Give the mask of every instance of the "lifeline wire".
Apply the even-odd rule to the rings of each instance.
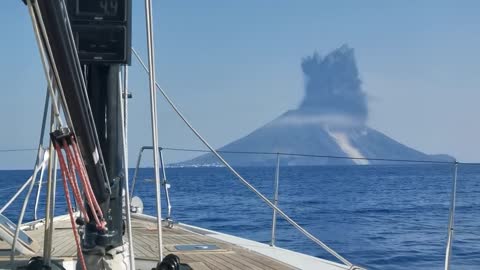
[[[270,200],[261,193],[252,185],[246,180],[226,161],[217,152],[199,133],[189,122],[159,85],[156,81],[155,84],[158,89],[173,109],[177,114],[190,129],[205,145],[240,181],[242,183],[259,197],[271,208],[275,210],[288,222],[298,230],[304,235],[317,244],[323,248],[328,252],[346,265],[352,268],[353,264],[343,257],[320,240],[307,231],[292,219],[279,208],[273,204]],[[132,47],[132,51],[147,73],[150,73],[148,69],[135,50]]]
[[[218,153],[244,154],[270,155],[296,156],[301,157],[329,158],[336,159],[362,160],[373,161],[403,162],[408,163],[420,163],[443,164],[465,164],[472,165],[476,164],[480,165],[480,163],[464,163],[453,161],[446,161],[424,160],[404,159],[382,158],[356,157],[339,156],[331,155],[302,154],[300,153],[276,152],[249,151],[229,151],[217,150]],[[175,151],[196,152],[202,152],[206,153],[212,151],[208,150],[196,149],[180,148],[162,147],[162,149],[167,150]]]

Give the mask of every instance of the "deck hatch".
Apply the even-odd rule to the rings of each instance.
[[[176,245],[174,246],[176,250],[181,251],[202,251],[217,250],[221,249],[216,245],[212,244],[190,244],[186,245]]]

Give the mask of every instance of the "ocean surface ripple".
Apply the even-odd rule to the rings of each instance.
[[[332,166],[310,167],[280,167],[279,207],[310,232],[353,263],[371,269],[443,269],[453,171],[452,165],[385,165],[381,166]],[[167,178],[171,185],[170,192],[172,207],[172,215],[174,220],[266,243],[270,243],[272,216],[272,211],[255,195],[239,182],[224,168],[166,168]],[[459,166],[456,216],[451,269],[480,269],[480,167]],[[277,224],[277,246],[329,259],[334,259],[279,217]],[[269,198],[273,198],[274,167],[239,167],[240,173]],[[140,169],[135,194],[143,199],[146,213],[155,215],[155,187],[152,169]],[[0,171],[0,205],[4,204],[30,175],[32,171]],[[57,186],[56,214],[64,214],[66,207],[60,182]],[[18,200],[2,214],[16,221],[23,201]],[[34,198],[27,209],[26,220],[33,220]],[[39,216],[43,218],[44,202],[43,196],[39,208]],[[45,191],[44,185],[41,191],[44,197]]]

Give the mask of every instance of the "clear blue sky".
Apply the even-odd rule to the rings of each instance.
[[[360,72],[370,102],[370,125],[403,143],[428,153],[449,153],[464,161],[480,161],[480,107],[478,103],[480,99],[480,30],[480,1],[262,1],[165,1],[154,1],[154,10],[157,74],[158,79],[199,130],[217,147],[245,135],[289,109],[296,108],[303,95],[303,81],[300,65],[301,58],[316,51],[322,55],[346,42],[355,49]],[[19,1],[9,0],[2,4],[0,14],[1,52],[0,80],[2,87],[0,149],[36,147],[46,86],[26,7]],[[130,88],[134,95],[130,109],[130,160],[133,165],[138,146],[150,144],[147,79],[135,61],[131,69]],[[194,147],[201,146],[175,116],[159,97],[160,145]],[[145,58],[144,1],[134,0],[134,45]],[[0,168],[30,168],[34,160],[33,153],[0,153]],[[168,154],[167,161],[174,161],[188,157],[184,154]]]

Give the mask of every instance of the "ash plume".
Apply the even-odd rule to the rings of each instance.
[[[311,158],[300,156],[282,157],[282,165],[295,166],[374,164],[392,164],[392,162],[380,160],[384,158],[420,160],[454,161],[452,157],[445,155],[429,155],[409,147],[366,125],[368,114],[367,96],[362,89],[353,49],[344,45],[324,57],[320,56],[316,53],[302,60],[302,67],[305,78],[305,96],[299,107],[285,112],[275,119],[247,135],[224,146],[219,150],[230,151],[248,151],[278,153],[295,153],[349,157],[353,159],[321,158]],[[277,162],[275,157],[268,155],[239,155],[226,153],[224,157],[232,164],[238,166],[271,166]],[[221,165],[212,154],[207,154],[180,164],[178,166],[216,166]],[[360,157],[367,157],[377,159],[368,161],[356,159]]]
[[[368,116],[368,111],[367,98],[365,93],[362,89],[354,54],[354,50],[347,45],[344,45],[322,58],[317,52],[303,59],[301,66],[305,77],[305,96],[297,111],[310,114],[330,116],[339,116],[348,118],[355,122],[364,123]]]

